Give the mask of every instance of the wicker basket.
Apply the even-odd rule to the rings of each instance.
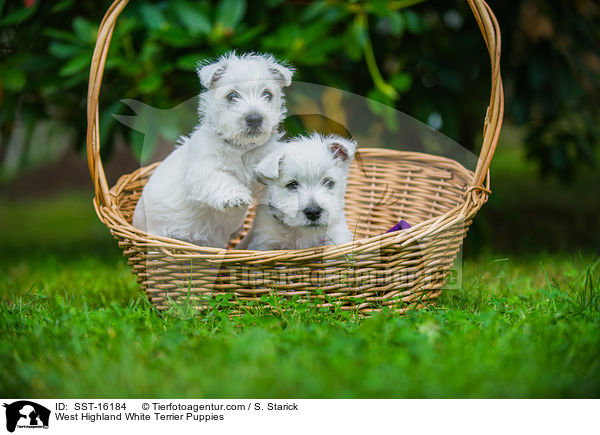
[[[422,153],[360,148],[362,168],[352,165],[346,199],[346,215],[356,237],[352,243],[299,250],[251,251],[203,247],[172,239],[150,235],[133,227],[131,223],[132,214],[143,187],[158,163],[144,167],[121,177],[112,189],[108,187],[100,157],[98,101],[104,67],[115,22],[129,0],[115,0],[100,25],[90,73],[87,109],[87,153],[90,172],[95,188],[94,206],[101,221],[110,229],[151,302],[161,310],[178,301],[191,301],[195,308],[204,309],[220,294],[242,309],[249,303],[268,305],[277,297],[310,300],[318,305],[367,314],[384,308],[399,313],[429,305],[441,293],[472,219],[489,195],[489,168],[501,128],[503,112],[503,91],[499,69],[500,35],[498,24],[488,5],[483,0],[468,0],[490,53],[492,93],[484,124],[483,144],[474,174],[452,159]],[[410,229],[384,234],[400,217],[414,224]],[[241,236],[247,231],[254,214],[251,209]],[[383,206],[379,200],[384,194],[393,198]]]

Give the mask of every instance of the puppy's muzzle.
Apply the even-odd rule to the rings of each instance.
[[[307,219],[312,222],[316,222],[321,217],[322,209],[320,206],[316,205],[311,205],[309,206],[303,210],[303,212]]]
[[[263,123],[263,116],[257,113],[251,113],[245,117],[245,121],[247,126],[250,130],[259,130]]]

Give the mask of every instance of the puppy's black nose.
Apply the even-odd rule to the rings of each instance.
[[[260,114],[256,113],[251,113],[245,117],[245,121],[246,121],[248,127],[253,128],[258,128],[262,125],[263,119],[263,118]]]
[[[311,221],[315,221],[319,219],[320,218],[322,209],[317,205],[311,205],[306,208],[303,211],[306,217]]]

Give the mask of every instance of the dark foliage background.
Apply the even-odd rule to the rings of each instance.
[[[194,70],[196,63],[229,50],[270,52],[298,67],[296,79],[340,88],[387,103],[433,126],[468,148],[475,148],[489,94],[489,64],[483,41],[465,0],[329,1],[225,0],[217,1],[174,0],[170,1],[132,1],[120,17],[114,34],[103,83],[101,127],[104,153],[110,151],[118,137],[124,137],[139,154],[144,138],[115,120],[112,114],[127,113],[127,107],[118,101],[124,98],[137,99],[158,108],[170,108],[197,94],[200,89]],[[506,119],[525,128],[527,154],[539,163],[540,173],[571,179],[580,165],[593,165],[600,136],[599,124],[600,90],[600,5],[592,0],[525,0],[518,2],[490,1],[503,29],[503,73],[507,96]],[[53,139],[78,147],[83,147],[86,123],[85,104],[89,66],[98,25],[110,2],[93,0],[65,0],[50,2],[31,0],[0,0],[0,157],[3,163],[0,174],[6,181],[24,168],[50,160]]]

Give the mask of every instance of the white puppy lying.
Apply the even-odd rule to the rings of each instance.
[[[347,226],[344,210],[344,199],[349,168],[357,147],[355,141],[332,135],[324,137],[315,133],[307,137],[298,137],[280,145],[277,150],[266,156],[256,167],[256,174],[266,185],[259,202],[252,228],[236,249],[267,250],[290,249],[301,249],[315,246],[345,243],[351,241],[352,235]]]
[[[282,88],[290,85],[293,71],[275,61],[274,57],[253,54],[239,55],[230,52],[216,62],[203,66],[198,71],[201,83],[207,90],[200,95],[199,109],[201,122],[191,136],[182,138],[179,145],[155,170],[144,189],[133,216],[133,225],[152,234],[179,239],[204,246],[224,248],[232,234],[240,228],[246,215],[248,206],[253,202],[253,167],[259,159],[278,143],[278,126],[284,118],[286,110]]]

